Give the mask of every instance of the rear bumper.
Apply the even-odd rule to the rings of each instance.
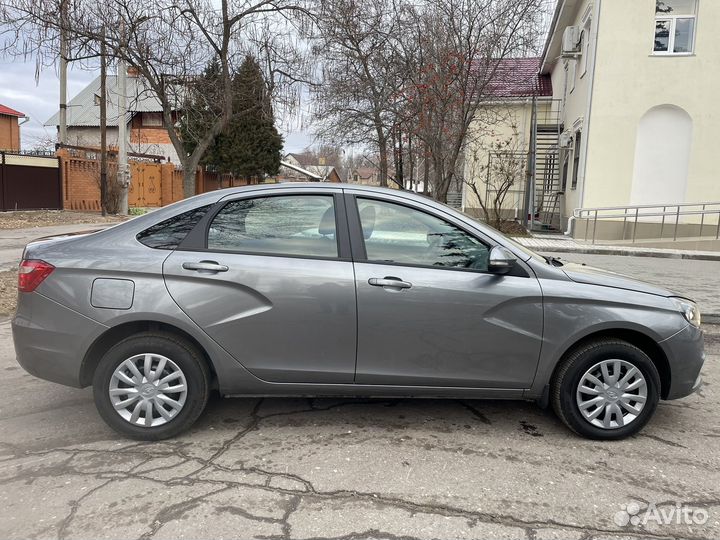
[[[670,369],[670,387],[666,399],[670,400],[685,397],[695,392],[702,384],[701,372],[705,359],[703,334],[701,330],[691,325],[687,325],[684,329],[660,343],[666,352]]]
[[[28,373],[43,379],[70,386],[81,387],[81,370],[85,353],[94,336],[99,335],[106,327],[36,292],[31,293],[20,293],[17,312],[12,321],[12,331],[17,361]]]

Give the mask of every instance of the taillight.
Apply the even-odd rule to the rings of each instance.
[[[52,273],[55,268],[53,265],[41,260],[23,260],[20,264],[18,272],[18,289],[22,292],[32,292]]]

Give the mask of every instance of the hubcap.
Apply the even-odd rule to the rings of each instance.
[[[624,360],[614,359],[607,359],[596,364],[586,371],[580,380],[576,394],[577,405],[583,417],[594,426],[605,429],[617,429],[630,423],[638,417],[643,409],[647,400],[647,383],[641,371],[632,364]]]
[[[145,353],[130,357],[119,365],[112,375],[109,387],[109,397],[114,408],[121,417],[132,424],[144,427],[154,427],[162,425],[173,419],[182,409],[187,399],[187,383],[182,370],[170,359],[162,355],[151,353]]]

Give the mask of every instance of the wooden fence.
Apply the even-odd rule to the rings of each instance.
[[[131,178],[128,199],[129,207],[159,207],[184,199],[182,170],[176,168],[174,164],[149,161],[129,161]],[[57,153],[59,159],[63,190],[63,209],[74,210],[100,211],[100,164],[96,156],[60,149]],[[234,178],[230,175],[221,175],[199,169],[196,174],[196,194],[229,187],[236,187],[249,184],[245,180]],[[108,161],[108,178],[112,180],[117,176],[117,161]]]

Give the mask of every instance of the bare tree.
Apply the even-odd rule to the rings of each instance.
[[[312,91],[316,109],[317,131],[319,138],[333,144],[357,144],[371,147],[378,152],[380,185],[387,186],[389,156],[394,118],[395,102],[402,83],[401,67],[397,61],[397,38],[401,31],[393,1],[383,0],[320,0],[318,9],[314,51],[320,59],[321,81]]]
[[[446,201],[449,188],[457,179],[471,126],[475,123],[483,121],[482,115],[491,96],[492,82],[499,66],[504,59],[526,53],[538,40],[538,35],[542,30],[540,20],[543,10],[543,0],[428,0],[405,8],[408,32],[403,32],[403,46],[408,82],[405,87],[406,103],[414,113],[417,135],[425,143],[432,168],[431,184],[433,197],[441,201]]]
[[[233,110],[232,77],[238,65],[248,53],[260,58],[267,72],[270,89],[274,95],[287,94],[287,105],[298,99],[291,88],[295,82],[302,79],[303,62],[287,63],[303,52],[290,43],[297,36],[296,27],[306,25],[309,13],[304,4],[308,0],[222,0],[218,3],[201,0],[111,0],[98,9],[98,3],[87,0],[72,1],[64,17],[59,17],[62,0],[4,0],[0,7],[0,14],[6,23],[0,33],[4,52],[37,56],[39,67],[53,63],[58,56],[59,34],[64,31],[71,40],[71,58],[97,57],[100,44],[104,43],[111,57],[124,60],[128,65],[136,69],[162,107],[165,128],[183,166],[185,196],[195,194],[195,171],[204,153],[215,138],[226,128],[233,116],[243,112]],[[186,104],[187,88],[214,55],[220,63],[219,84],[208,91],[207,99],[219,105],[217,116],[198,137],[193,152],[187,155],[176,129],[177,114]]]
[[[486,152],[479,152],[477,148],[470,157],[472,173],[470,177],[463,180],[475,197],[484,215],[484,219],[493,227],[502,230],[508,212],[507,199],[514,186],[522,188],[527,165],[527,155],[520,143],[519,133],[516,126],[512,126],[513,131],[511,135],[494,139]]]

